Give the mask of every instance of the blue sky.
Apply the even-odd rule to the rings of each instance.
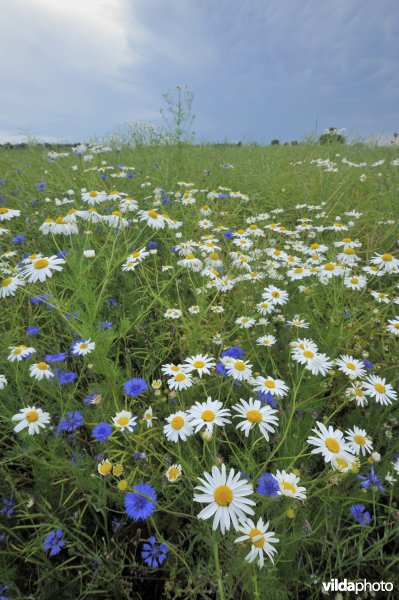
[[[0,25],[0,141],[16,141],[29,134],[51,140],[81,141],[90,136],[108,134],[128,121],[148,121],[154,124],[161,124],[159,109],[164,106],[162,93],[179,85],[188,85],[194,94],[193,111],[196,115],[194,126],[198,141],[256,141],[268,144],[271,139],[290,140],[321,132],[328,126],[345,128],[351,136],[372,137],[391,136],[399,127],[399,2],[392,0],[15,0],[2,1]]]

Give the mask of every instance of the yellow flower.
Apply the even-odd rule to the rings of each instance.
[[[118,490],[123,492],[127,490],[128,486],[129,485],[127,480],[123,479],[125,480],[122,480],[118,481],[117,486]]]
[[[111,472],[112,468],[112,466],[111,462],[107,459],[106,459],[99,463],[97,467],[99,473],[104,476],[108,476]]]
[[[114,476],[118,477],[123,474],[124,469],[122,465],[120,464],[116,464],[113,468],[112,472]]]
[[[286,511],[286,515],[289,519],[293,519],[295,516],[295,511],[291,508]]]

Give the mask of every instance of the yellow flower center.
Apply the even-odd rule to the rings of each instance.
[[[275,382],[271,380],[266,380],[268,381],[265,381],[264,385],[268,388],[270,389],[274,389],[276,386]]]
[[[239,360],[240,361],[235,361],[234,366],[235,369],[242,372],[245,371],[246,367],[245,363],[244,362]]]
[[[308,358],[312,358],[316,355],[311,351],[309,350],[305,350],[303,353],[304,357]]]
[[[313,250],[314,250],[319,248],[319,244],[318,243],[315,243],[311,244],[310,248]]]
[[[385,387],[384,385],[380,383],[376,383],[374,386],[376,391],[379,393],[385,393],[386,388]]]
[[[102,475],[106,475],[110,474],[112,468],[112,464],[108,461],[107,461],[99,465],[99,470]]]
[[[384,253],[381,257],[381,259],[385,262],[391,262],[393,260],[393,256],[392,255],[388,253]]]
[[[194,255],[191,253],[187,254],[186,253],[185,259],[187,260],[191,260],[195,259],[195,255]]]
[[[366,438],[363,436],[359,434],[357,434],[354,436],[354,440],[358,445],[362,446],[366,444]]]
[[[352,239],[351,241],[351,238],[344,238],[343,237],[342,242],[346,244],[348,243],[351,243]]]
[[[203,420],[207,422],[211,422],[214,420],[215,416],[215,412],[209,409],[204,410],[201,415],[202,420]]]
[[[176,416],[172,418],[171,423],[171,427],[176,430],[180,430],[183,427],[184,423],[184,418],[180,416]]]
[[[14,278],[8,277],[10,278],[5,278],[2,283],[1,286],[2,287],[6,287],[10,285],[12,283],[13,279]]]
[[[89,344],[85,342],[85,343],[80,344],[80,349],[87,349],[89,345]]]
[[[122,426],[120,427],[125,427],[129,422],[129,418],[125,416],[121,416],[117,421],[118,425]]]
[[[114,474],[117,478],[118,477],[123,473],[124,469],[122,465],[118,464],[114,466],[113,471],[113,476]]]
[[[340,449],[340,445],[337,440],[336,440],[333,438],[328,438],[325,440],[325,444],[328,449],[329,450],[334,453],[338,453]]]
[[[335,459],[336,461],[337,467],[339,467],[339,469],[346,469],[348,466],[348,462],[344,459],[339,457]]]
[[[346,362],[346,367],[351,370],[355,370],[356,369],[356,365],[354,363],[348,362],[347,364]]]
[[[95,191],[91,191],[90,193],[89,191],[89,196],[92,197],[97,197],[98,195],[99,194]]]
[[[55,221],[58,224],[65,224],[64,217],[60,216],[56,218]]]
[[[219,258],[219,254],[216,252],[212,252],[211,254],[210,252],[209,258],[212,260],[218,260]]]
[[[262,414],[257,410],[253,409],[248,411],[246,416],[247,420],[251,423],[258,423],[262,422]]]
[[[354,394],[358,397],[362,397],[364,395],[362,391],[358,388],[354,388]]]
[[[334,270],[335,267],[334,264],[330,263],[326,263],[328,264],[324,265],[324,269],[330,271]]]
[[[263,548],[265,540],[264,536],[262,535],[262,531],[256,528],[253,528],[249,533],[249,535],[253,545],[258,548]],[[258,539],[254,540],[252,539],[258,536],[263,536]]]
[[[201,360],[196,360],[193,364],[194,367],[198,369],[203,368],[205,366],[205,362]]]
[[[5,214],[9,212],[9,209],[4,207],[0,207],[0,214]]]
[[[124,480],[119,481],[117,485],[117,486],[120,492],[121,490],[122,492],[127,490],[128,486],[129,485],[127,480],[124,479]]]
[[[111,214],[118,217],[122,217],[123,216],[121,212],[119,211],[113,211]]]
[[[229,506],[233,500],[233,493],[230,487],[226,485],[220,485],[215,489],[214,494],[214,498],[216,502],[219,506]]]
[[[171,366],[171,371],[175,372],[179,372],[180,370],[180,368],[178,366],[174,365]]]
[[[278,291],[274,291],[271,293],[272,297],[277,298],[281,297],[280,296],[280,293]]]
[[[302,273],[304,270],[304,268],[302,267],[298,267],[294,269],[294,273]]]
[[[358,277],[353,277],[350,279],[350,283],[355,284],[357,284],[359,281]]]
[[[343,253],[347,255],[353,255],[355,254],[355,250],[353,248],[349,247],[349,248],[344,249]]]
[[[48,366],[46,362],[41,362],[37,363],[37,368],[41,370],[47,370],[48,368]]]
[[[157,219],[158,215],[157,211],[153,209],[149,211],[147,212],[149,213],[147,213],[149,217],[153,219]]]
[[[37,260],[33,263],[33,267],[38,270],[46,268],[50,263],[47,259],[42,258]]]
[[[341,223],[335,223],[335,227],[339,228],[344,226],[343,225],[342,223]]]
[[[294,485],[289,482],[285,481],[283,481],[281,485],[282,489],[284,490],[288,490],[295,494],[297,490],[296,489]]]
[[[186,375],[183,373],[179,373],[174,377],[175,381],[176,381],[180,382],[185,380],[186,379]]]
[[[31,410],[33,411],[29,411],[25,416],[25,418],[29,423],[33,423],[38,421],[39,419],[39,415],[37,411]]]
[[[179,469],[178,469],[175,467],[171,467],[168,472],[168,478],[170,481],[174,481],[178,478],[180,474]]]

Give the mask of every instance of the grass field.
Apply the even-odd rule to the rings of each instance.
[[[191,146],[106,149],[99,147],[56,157],[37,145],[20,150],[0,149],[0,329],[1,561],[0,598],[48,600],[120,598],[277,599],[318,599],[330,579],[392,583],[383,598],[394,598],[398,591],[399,464],[398,419],[399,262],[398,257],[399,162],[396,148],[302,144],[295,146]]]

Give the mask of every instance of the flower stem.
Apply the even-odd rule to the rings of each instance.
[[[222,576],[220,566],[219,559],[218,546],[217,539],[215,533],[212,533],[214,558],[219,590],[219,600],[225,600],[225,596],[223,586]]]

